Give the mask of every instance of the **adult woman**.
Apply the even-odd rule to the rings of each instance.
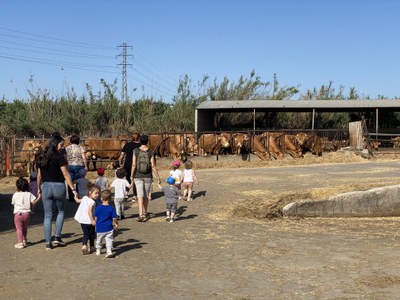
[[[133,180],[136,187],[138,202],[139,217],[137,221],[142,222],[147,221],[148,218],[147,213],[150,192],[151,186],[153,179],[153,171],[156,176],[159,184],[161,181],[157,170],[154,156],[154,152],[147,147],[148,140],[148,136],[143,134],[140,138],[140,142],[141,146],[133,151],[132,166],[131,176],[131,180]]]
[[[68,166],[68,162],[62,153],[64,146],[64,139],[58,135],[53,135],[48,144],[41,154],[38,166],[38,176],[37,180],[38,188],[38,193],[42,193],[42,199],[44,210],[44,233],[46,246],[46,250],[52,249],[51,237],[52,227],[53,207],[57,213],[55,228],[55,236],[53,244],[57,246],[65,246],[65,244],[61,238],[61,234],[64,221],[64,213],[66,197],[65,198],[66,192],[65,181],[72,190],[74,195],[77,195],[67,168]]]
[[[80,141],[79,136],[75,134],[71,136],[70,141],[71,144],[65,148],[67,156],[68,166],[68,170],[70,174],[72,182],[75,182],[80,176],[81,169],[88,171],[87,162],[85,152],[86,152],[83,147],[79,145]],[[68,189],[69,201],[75,203],[72,191],[69,187]]]

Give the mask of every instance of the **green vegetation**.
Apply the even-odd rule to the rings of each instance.
[[[298,86],[281,86],[275,73],[272,82],[263,82],[253,70],[248,78],[241,76],[237,82],[225,78],[220,82],[205,75],[196,85],[187,75],[180,79],[176,94],[170,103],[144,95],[136,100],[121,101],[116,95],[118,91],[116,81],[110,84],[101,79],[102,91],[94,93],[91,86],[86,85],[87,95],[77,96],[73,89],[68,90],[63,96],[51,97],[47,90],[39,90],[35,92],[29,92],[29,100],[17,99],[11,102],[3,98],[0,102],[0,135],[21,135],[34,136],[48,135],[55,131],[68,135],[72,133],[79,133],[85,136],[106,136],[125,135],[131,132],[178,132],[194,130],[194,117],[195,109],[202,101],[227,100],[233,99],[245,101],[258,100],[286,100],[296,98],[304,100],[339,99],[358,99],[359,95],[354,87],[350,88],[348,96],[344,95],[344,89],[342,85],[337,91],[333,86],[332,82],[317,89],[307,90],[304,94],[300,94]],[[256,113],[256,127],[264,129],[295,128],[310,128],[310,118],[308,113]],[[252,128],[252,115],[248,113],[237,113],[233,114],[221,113],[216,116],[215,123],[215,128],[234,129]],[[317,128],[345,128],[350,120],[360,120],[361,116],[357,113],[321,113],[317,115]],[[385,122],[381,126],[396,128],[400,126],[400,115],[396,113],[389,113],[379,118]]]

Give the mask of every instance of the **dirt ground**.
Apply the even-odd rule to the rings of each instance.
[[[128,218],[120,222],[120,232],[115,241],[116,258],[108,259],[91,254],[83,257],[80,250],[82,234],[79,224],[72,219],[78,205],[67,201],[66,216],[62,237],[68,246],[45,251],[43,237],[43,211],[40,203],[31,219],[28,237],[32,243],[26,249],[14,249],[16,238],[10,202],[14,187],[15,178],[0,179],[0,233],[2,240],[0,247],[0,299],[270,299],[397,299],[400,292],[400,232],[397,228],[400,218],[331,218],[290,219],[279,217],[279,207],[282,203],[307,197],[314,198],[346,191],[400,183],[399,163],[395,160],[364,160],[343,158],[344,163],[327,163],[321,157],[318,164],[307,165],[303,162],[294,165],[276,164],[242,164],[238,167],[227,163],[224,168],[206,168],[196,170],[201,184],[195,187],[195,201],[178,203],[180,216],[175,223],[165,223],[164,218],[164,204],[160,191],[155,187],[150,207],[153,217],[146,223],[136,223],[137,205],[128,203],[126,213]],[[268,217],[273,208],[276,213],[273,218]],[[167,169],[160,172],[166,179]]]

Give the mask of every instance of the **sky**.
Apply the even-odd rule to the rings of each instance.
[[[264,81],[272,82],[274,73],[282,86],[298,86],[301,92],[326,85],[332,81],[335,88],[344,87],[347,96],[350,87],[355,87],[359,94],[373,98],[383,96],[391,98],[400,97],[400,46],[398,18],[400,14],[400,1],[394,0],[215,0],[121,0],[117,1],[47,0],[32,1],[2,0],[0,14],[0,97],[10,101],[17,99],[29,99],[29,92],[47,91],[54,97],[62,96],[73,89],[78,96],[87,95],[86,84],[90,86],[95,94],[102,90],[100,79],[112,84],[117,79],[117,95],[121,94],[122,78],[122,48],[117,46],[127,43],[127,84],[128,96],[132,99],[137,99],[144,95],[160,98],[169,103],[176,92],[180,78],[187,74],[195,85],[205,74],[220,82],[225,77],[236,83],[241,75],[248,79],[252,70]]]

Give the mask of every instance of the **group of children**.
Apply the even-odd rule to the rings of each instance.
[[[127,193],[133,186],[126,179],[126,171],[122,168],[116,169],[116,177],[110,185],[106,177],[104,168],[99,168],[97,171],[98,176],[94,184],[85,178],[86,172],[82,172],[76,182],[76,187],[79,195],[74,197],[74,201],[80,204],[75,214],[74,219],[80,223],[83,232],[82,251],[84,255],[91,253],[95,250],[97,255],[101,255],[101,251],[104,239],[106,243],[106,258],[113,257],[113,250],[114,230],[118,230],[118,220],[124,219],[124,204]],[[167,182],[168,185],[163,187],[159,183],[159,188],[163,191],[165,199],[166,209],[166,220],[169,222],[174,222],[177,209],[178,198],[186,201],[192,201],[193,183],[200,184],[193,169],[193,165],[191,161],[187,161],[183,173],[180,169],[180,161],[174,161]],[[28,225],[33,206],[41,199],[34,194],[35,184],[35,174],[31,174],[31,187],[27,180],[22,177],[18,178],[16,185],[17,189],[12,198],[12,203],[14,206],[14,220],[16,228],[18,242],[14,247],[20,249],[26,247]],[[110,189],[114,189],[114,198],[115,208],[111,205],[112,195]],[[182,182],[184,187],[183,195],[181,189]]]

